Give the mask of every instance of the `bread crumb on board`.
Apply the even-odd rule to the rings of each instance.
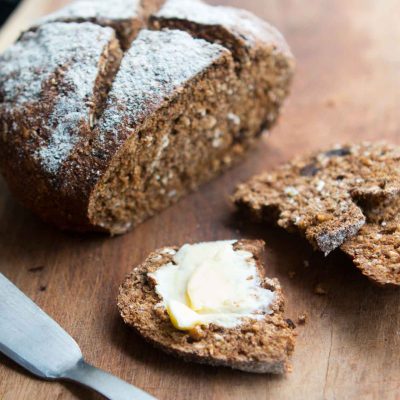
[[[297,323],[300,325],[304,325],[307,321],[308,317],[307,313],[301,313],[303,314],[299,314],[297,319]]]
[[[325,105],[329,108],[335,108],[337,105],[337,99],[332,98],[328,98],[327,100],[326,98]]]

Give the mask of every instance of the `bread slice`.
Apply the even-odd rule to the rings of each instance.
[[[301,233],[316,249],[327,254],[338,247],[351,257],[357,268],[370,279],[379,285],[400,286],[400,235],[399,231],[400,191],[400,147],[379,142],[345,145],[296,159],[271,172],[265,173],[252,178],[249,182],[239,185],[232,199],[240,209],[249,213],[254,219],[274,223],[291,232]]]
[[[155,306],[161,301],[155,290],[154,283],[148,276],[149,273],[172,261],[173,254],[177,251],[177,247],[160,249],[150,254],[146,260],[132,271],[120,288],[118,299],[118,305],[121,315],[125,322],[146,339],[157,347],[170,354],[182,358],[186,361],[190,361],[217,366],[224,366],[255,373],[272,373],[281,374],[290,369],[289,358],[294,349],[295,335],[293,329],[293,323],[289,323],[283,318],[284,301],[279,282],[275,279],[264,278],[264,268],[262,261],[264,242],[255,240],[239,240],[234,245],[234,250],[244,250],[250,252],[253,256],[262,279],[262,285],[276,294],[271,314],[265,314],[264,318],[259,320],[244,319],[242,324],[234,328],[222,328],[212,324],[208,326],[199,327],[190,333],[175,329],[171,323],[166,310]]]
[[[4,122],[0,129],[0,166],[11,189],[22,202],[46,221],[64,229],[84,231],[100,231],[116,234],[123,233],[171,204],[238,161],[253,144],[265,126],[272,124],[287,93],[293,70],[293,59],[280,34],[254,16],[250,24],[258,33],[257,39],[243,33],[243,41],[235,41],[235,51],[228,40],[225,45],[218,38],[205,40],[187,29],[140,30],[132,44],[125,52],[121,64],[117,40],[91,59],[91,54],[102,47],[102,33],[112,34],[115,27],[120,40],[130,40],[131,35],[121,34],[118,24],[121,9],[140,3],[130,0],[119,0],[105,20],[104,1],[89,1],[89,13],[80,15],[79,5],[52,17],[28,32],[0,58],[0,116]],[[67,99],[71,110],[59,118],[61,133],[54,126],[55,105],[53,100],[59,95]],[[141,2],[140,10],[126,15],[129,21],[141,21],[157,3]],[[37,90],[34,94],[25,88],[40,88],[49,74],[53,74],[53,81],[60,91]],[[68,85],[63,84],[64,75],[57,73],[61,62],[70,70]],[[88,70],[85,65],[93,61],[94,70]],[[32,59],[25,57],[18,58],[20,53],[33,55]],[[221,25],[225,24],[222,13],[218,12]],[[19,97],[24,106],[12,101]],[[77,22],[50,22],[58,19]],[[98,31],[98,37],[90,33],[90,29]],[[213,8],[207,8],[207,14],[213,14]]]
[[[110,0],[75,0],[63,8],[55,12],[40,19],[36,26],[40,26],[46,23],[53,22],[91,22],[103,26],[107,26],[114,29],[121,43],[122,49],[128,49],[132,41],[136,36],[140,29],[145,27],[147,17],[161,6],[162,0],[113,0],[110,7]]]
[[[246,183],[239,185],[233,199],[239,208],[247,210],[257,219],[273,222],[290,231],[298,232],[305,236],[315,248],[327,254],[340,246],[348,239],[355,236],[366,220],[363,211],[400,194],[399,148],[385,143],[362,143],[360,144],[346,145],[298,158],[282,166],[275,171],[264,173],[254,177]]]

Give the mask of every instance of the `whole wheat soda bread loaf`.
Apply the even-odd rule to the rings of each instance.
[[[0,57],[0,168],[11,190],[20,201],[46,221],[65,229],[122,233],[175,202],[185,194],[214,177],[241,157],[265,128],[271,127],[278,117],[279,109],[287,94],[293,71],[293,58],[283,38],[274,28],[247,12],[230,8],[208,6],[196,0],[168,1],[162,6],[159,0],[120,0],[110,3],[104,0],[81,0],[37,23]]]

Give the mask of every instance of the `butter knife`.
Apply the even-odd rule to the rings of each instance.
[[[94,367],[84,361],[80,348],[74,340],[52,319],[7,279],[0,272],[0,351],[33,374],[43,379],[50,380],[68,380],[77,382],[96,391],[111,400],[156,400],[152,396],[108,373]]]

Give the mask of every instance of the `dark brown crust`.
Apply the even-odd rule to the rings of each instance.
[[[0,129],[1,133],[0,166],[11,190],[22,203],[36,213],[44,220],[64,229],[83,231],[102,231],[112,233],[122,233],[144,219],[156,213],[199,185],[215,176],[239,159],[259,135],[265,126],[270,126],[276,120],[279,109],[287,92],[293,70],[293,59],[287,49],[283,50],[281,38],[272,38],[266,45],[259,41],[255,46],[257,56],[266,67],[271,62],[272,77],[278,79],[278,83],[268,82],[252,86],[260,88],[262,93],[256,106],[247,107],[252,111],[243,114],[243,104],[254,97],[235,87],[231,98],[237,98],[237,106],[232,104],[231,112],[236,113],[227,130],[233,143],[227,151],[211,157],[207,166],[198,165],[198,179],[185,178],[186,170],[180,174],[187,183],[184,188],[177,190],[171,187],[171,193],[175,190],[178,194],[169,200],[160,202],[149,211],[133,217],[129,224],[121,224],[107,225],[91,218],[89,209],[97,197],[99,184],[103,182],[119,155],[123,154],[132,136],[148,126],[146,122],[153,121],[158,114],[153,110],[144,115],[144,123],[142,127],[127,125],[124,130],[132,135],[125,135],[123,140],[108,143],[97,146],[96,141],[101,134],[109,134],[95,127],[85,126],[76,134],[79,138],[69,158],[65,160],[56,174],[47,172],[36,162],[34,153],[41,148],[42,144],[34,142],[36,126],[44,126],[47,122],[46,112],[37,113],[35,106],[44,104],[51,112],[51,103],[44,98],[35,100],[31,110],[17,110],[11,114],[0,111],[2,122]],[[94,102],[97,118],[102,114],[108,89],[101,90]],[[246,77],[257,82],[266,77],[257,68]],[[38,114],[38,121],[34,123],[26,116]],[[252,48],[247,42],[245,53],[251,52]],[[245,44],[238,42],[236,52],[240,52],[240,47]],[[163,174],[176,167],[170,164]],[[208,71],[204,70],[198,77],[204,76]],[[118,59],[114,51],[111,58]],[[235,120],[239,114],[240,124]],[[177,90],[176,97],[171,102],[180,95]],[[272,102],[265,97],[273,98]],[[237,60],[237,66],[242,62]],[[161,3],[157,1],[155,7]]]
[[[163,252],[164,248],[151,253],[144,263],[135,268],[120,288],[118,299],[118,305],[121,315],[125,322],[152,344],[170,354],[182,358],[186,361],[190,361],[217,366],[225,366],[250,372],[259,373],[282,373],[291,368],[288,360],[294,349],[295,337],[294,331],[283,318],[284,301],[280,286],[276,279],[264,279],[263,286],[276,292],[276,300],[272,307],[273,313],[260,321],[247,320],[240,327],[232,329],[225,329],[212,325],[198,329],[191,333],[179,331],[173,327],[165,310],[154,307],[160,300],[154,289],[154,284],[147,278],[147,273],[155,271],[161,266],[171,261],[173,255]],[[235,249],[242,249],[253,253],[260,272],[265,273],[260,257],[263,251],[264,242],[241,240],[234,245]]]

